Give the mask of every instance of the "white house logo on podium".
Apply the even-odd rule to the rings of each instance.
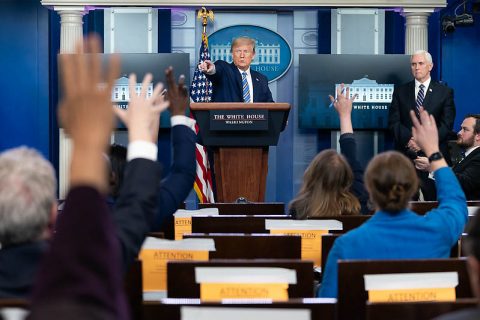
[[[250,25],[241,25],[237,26],[233,26],[221,29],[209,36],[209,43],[210,53],[212,61],[223,60],[231,63],[233,60],[230,50],[233,39],[240,36],[245,36],[256,39],[256,52],[254,60],[252,61],[251,68],[256,71],[260,72],[266,76],[270,82],[277,80],[287,72],[292,62],[292,54],[290,46],[282,36],[271,30],[262,27]]]

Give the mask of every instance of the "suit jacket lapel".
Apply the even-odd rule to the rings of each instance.
[[[259,99],[258,95],[260,91],[259,89],[258,91],[258,87],[260,83],[258,76],[257,76],[255,71],[252,71],[252,69],[250,69],[251,71],[251,75],[253,87],[253,93],[254,99],[253,97],[253,102],[258,101],[259,101]]]
[[[467,156],[453,167],[455,173],[456,172],[459,170],[462,171],[464,167],[466,167],[471,160],[480,155],[478,155],[480,152],[480,148],[477,148],[474,150]]]
[[[416,106],[415,87],[415,81],[411,81],[409,84],[408,88],[407,93],[408,94],[407,101],[411,101],[411,110],[414,110],[415,112]],[[408,119],[410,119],[409,115],[408,114]],[[409,111],[408,109],[408,111],[407,114]]]
[[[239,70],[235,65],[233,62],[229,65],[231,65],[233,72],[235,76],[235,81],[237,86],[240,93],[240,96],[243,100],[243,92],[242,81],[242,77]]]

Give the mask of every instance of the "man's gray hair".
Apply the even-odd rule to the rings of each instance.
[[[254,54],[255,52],[256,40],[252,38],[245,36],[241,36],[236,38],[232,41],[231,47],[231,51],[233,54],[233,48],[239,44],[239,43],[243,43],[246,42],[250,45],[252,46]]]
[[[0,153],[0,247],[39,240],[49,224],[52,206],[56,200],[56,192],[57,184],[55,172],[52,166],[40,153],[33,149],[25,147],[18,147]]]
[[[433,60],[431,54],[425,50],[417,50],[412,54],[411,59],[412,59],[414,55],[419,55],[423,54],[428,63],[432,64],[433,62]]]

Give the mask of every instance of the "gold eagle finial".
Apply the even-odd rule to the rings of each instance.
[[[209,10],[204,7],[203,7],[198,11],[197,18],[198,19],[202,19],[203,32],[206,32],[206,28],[209,18],[213,23],[214,19],[214,15],[213,10]]]

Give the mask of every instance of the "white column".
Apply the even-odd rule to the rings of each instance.
[[[86,12],[85,7],[81,6],[78,7],[62,6],[53,8],[57,11],[61,18],[60,45],[60,53],[74,53],[76,43],[83,38],[83,24],[82,17]],[[59,199],[65,199],[68,190],[69,171],[72,149],[72,144],[62,127],[59,130]]]
[[[56,6],[53,10],[57,11],[61,18],[61,29],[60,33],[61,37],[60,44],[60,53],[70,53],[74,52],[77,41],[83,39],[83,22],[82,20],[83,16],[86,12],[85,7],[81,6],[75,7]]]
[[[414,9],[404,8],[403,15],[405,18],[405,54],[413,54],[417,50],[424,50],[428,51],[428,18],[432,11],[434,10],[430,9]]]

